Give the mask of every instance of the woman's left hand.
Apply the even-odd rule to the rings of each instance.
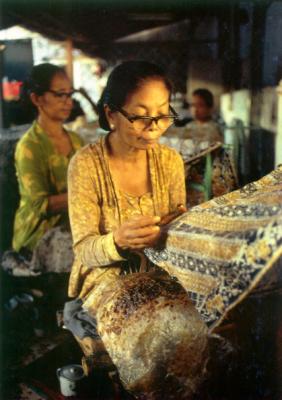
[[[187,211],[187,208],[183,205],[181,204],[177,206],[177,210],[161,218],[159,225],[161,226],[166,225],[179,216]]]
[[[135,250],[142,249],[146,247],[150,247],[154,245],[157,241],[160,235],[160,228],[158,225],[160,221],[160,217],[144,216],[136,216],[123,223],[119,228],[114,231],[114,240],[116,245],[121,249]]]

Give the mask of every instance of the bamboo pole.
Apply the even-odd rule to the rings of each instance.
[[[66,56],[66,62],[67,60],[66,67],[66,71],[69,78],[72,83],[73,83],[73,43],[71,39],[68,39],[65,44]]]

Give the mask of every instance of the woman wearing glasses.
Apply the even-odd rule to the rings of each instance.
[[[66,131],[63,125],[64,121],[69,117],[73,105],[72,101],[73,89],[70,81],[62,68],[48,63],[44,63],[33,67],[30,78],[25,84],[23,92],[26,100],[32,106],[36,118],[31,127],[21,138],[17,145],[15,155],[15,162],[20,194],[20,204],[16,213],[14,225],[13,248],[17,251],[23,249],[34,250],[39,241],[45,233],[55,226],[68,224],[67,172],[68,164],[73,155],[83,144],[81,138],[75,133]]]
[[[65,304],[64,325],[74,333],[89,361],[92,357],[97,360],[95,352],[100,346],[97,336],[96,325],[103,343],[119,371],[120,377],[127,389],[152,394],[158,386],[164,393],[157,398],[171,398],[164,395],[170,390],[178,390],[177,398],[181,399],[180,390],[181,382],[191,382],[191,370],[196,371],[198,381],[200,374],[194,364],[204,349],[203,324],[182,288],[163,272],[147,262],[143,249],[157,244],[161,233],[163,217],[185,211],[185,191],[183,162],[177,151],[157,143],[160,137],[175,120],[176,114],[170,105],[171,85],[161,69],[153,64],[141,61],[129,61],[119,65],[112,72],[99,102],[100,126],[110,133],[98,142],[85,147],[76,154],[70,163],[68,175],[69,209],[75,257],[69,284],[69,296],[77,298]],[[187,363],[193,365],[187,374]],[[191,328],[195,337],[191,341]],[[191,358],[191,351],[196,351]]]
[[[153,64],[140,61],[130,61],[120,65],[113,70],[98,104],[100,126],[110,133],[98,142],[87,146],[75,155],[69,167],[69,210],[76,260],[72,270],[70,282],[70,295],[83,297],[89,289],[90,282],[104,281],[106,275],[118,275],[127,271],[130,266],[120,268],[120,262],[124,260],[124,255],[153,245],[158,241],[160,233],[159,223],[163,216],[175,212],[180,204],[185,205],[185,191],[183,163],[179,154],[172,149],[158,144],[159,138],[174,121],[177,115],[170,105],[171,85],[160,68]]]

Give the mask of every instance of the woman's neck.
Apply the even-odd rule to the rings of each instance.
[[[121,159],[125,162],[131,163],[135,163],[142,160],[146,157],[146,150],[142,149],[138,149],[120,141],[117,134],[114,133],[116,132],[112,132],[109,136],[109,150],[110,156],[111,156],[117,159]]]
[[[208,122],[212,121],[212,117],[207,117],[207,118],[199,120],[195,120],[198,125],[204,124]]]
[[[50,136],[55,137],[60,136],[64,133],[64,129],[62,123],[59,121],[54,121],[49,119],[42,115],[39,115],[37,119],[38,124],[39,124],[44,131]]]

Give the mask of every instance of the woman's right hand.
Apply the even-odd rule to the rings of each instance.
[[[160,217],[156,216],[137,216],[125,222],[118,228],[113,233],[114,237],[114,241],[116,245],[120,248],[124,250],[136,250],[141,249],[155,245],[159,238],[160,234],[160,227],[157,225],[160,221]]]

